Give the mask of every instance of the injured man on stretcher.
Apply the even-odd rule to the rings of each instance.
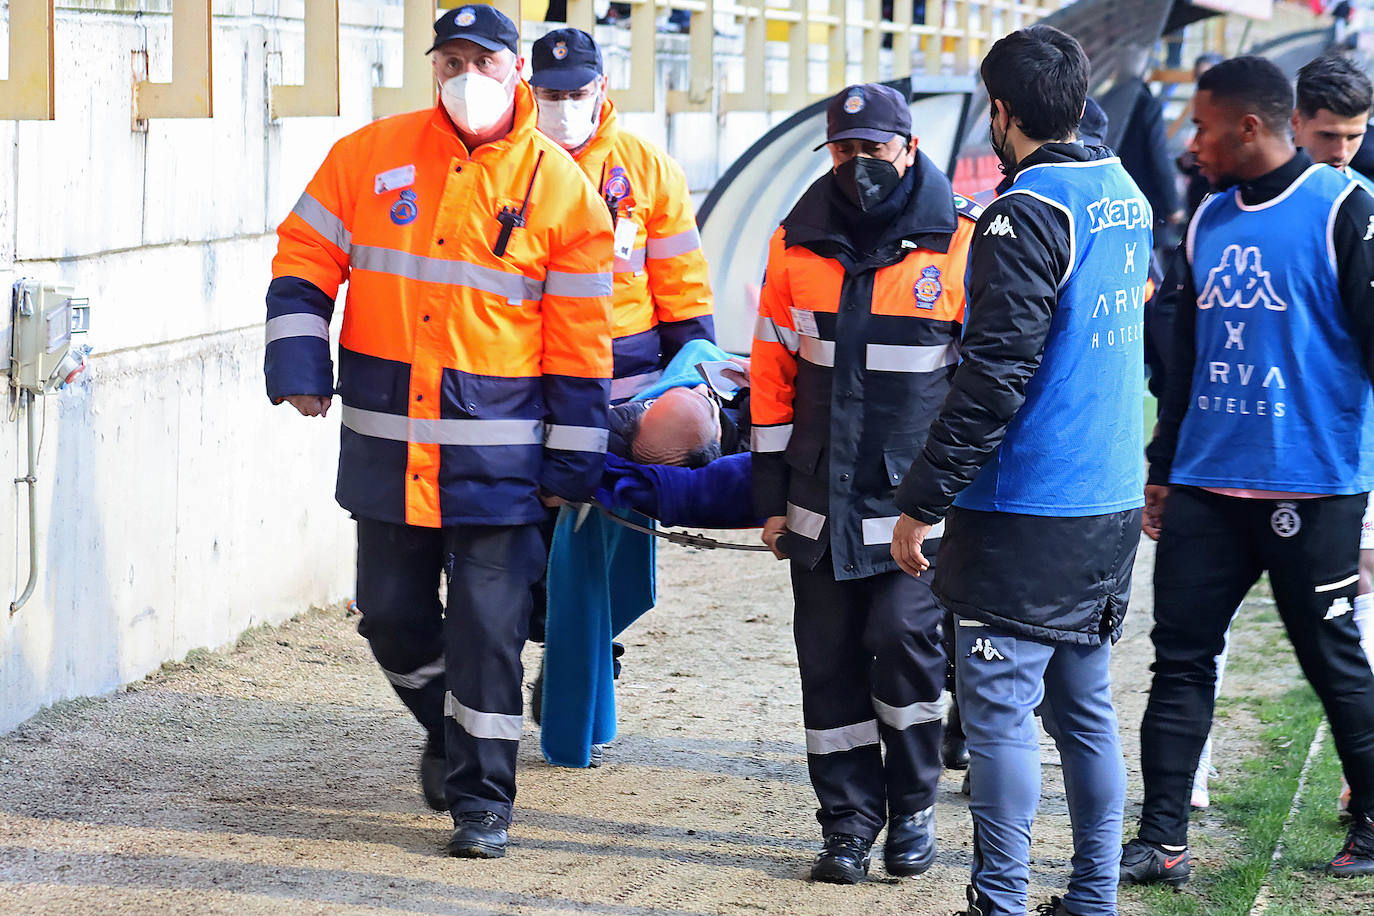
[[[609,416],[609,452],[623,459],[639,463],[699,468],[723,456],[749,452],[749,432],[747,360],[735,360],[740,367],[729,375],[741,386],[728,401],[706,384],[673,387],[654,397],[631,401],[612,407]]]
[[[541,748],[549,764],[583,768],[600,761],[600,749],[616,736],[613,638],[656,604],[655,555],[657,525],[728,529],[756,527],[762,523],[752,515],[752,457],[750,453],[747,361],[737,360],[707,341],[691,341],[679,352],[656,385],[611,410],[609,440],[602,482],[592,506],[571,506],[561,509],[549,555],[544,674],[539,680]],[[698,537],[698,546],[716,546],[717,542]]]

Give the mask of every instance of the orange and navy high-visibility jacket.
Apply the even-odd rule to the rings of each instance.
[[[658,148],[620,127],[614,106],[608,99],[602,106],[600,124],[592,139],[576,156],[579,165],[599,191],[619,228],[616,238],[630,248],[628,257],[615,258],[613,327],[614,379],[611,389],[612,402],[621,402],[653,384],[669,361],[689,339],[714,340],[713,307],[707,264],[703,255],[685,175],[676,162]],[[635,229],[632,241],[624,227],[627,219]]]
[[[778,545],[791,559],[813,569],[830,549],[835,579],[861,578],[897,569],[888,551],[899,512],[893,501],[894,491],[921,450],[956,370],[965,303],[965,272],[978,209],[972,202],[954,195],[947,179],[923,153],[918,155],[910,200],[867,252],[856,252],[839,220],[833,172],[827,172],[811,186],[772,237],[752,349],[751,368],[752,443],[755,511],[764,517],[787,516],[787,530]]]
[[[517,85],[514,128],[507,136],[468,152],[441,106],[377,121],[338,141],[279,230],[279,245],[267,298],[266,390],[274,402],[295,394],[327,396],[334,390],[328,326],[340,283],[349,283],[339,348],[338,392],[343,405],[337,500],[358,517],[429,527],[527,523],[545,517],[536,489],[574,500],[590,495],[602,471],[611,370],[612,230],[607,208],[568,154],[538,131],[532,93],[523,82]],[[524,212],[524,224],[512,229],[504,253],[496,253],[505,208]]]

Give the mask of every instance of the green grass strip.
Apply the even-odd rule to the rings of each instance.
[[[1273,852],[1279,840],[1296,791],[1301,771],[1322,714],[1321,706],[1309,686],[1303,685],[1273,699],[1221,699],[1218,705],[1224,710],[1245,709],[1261,723],[1260,752],[1242,762],[1243,775],[1230,785],[1213,784],[1224,789],[1213,795],[1211,817],[1221,816],[1230,840],[1211,840],[1205,830],[1193,829],[1189,844],[1196,861],[1192,880],[1182,893],[1160,886],[1128,890],[1145,903],[1150,916],[1247,916],[1269,873]],[[1277,908],[1290,902],[1288,886],[1276,887],[1268,912],[1272,914],[1295,914],[1307,912]],[[1312,855],[1316,843],[1287,845],[1285,859]],[[1321,854],[1328,860],[1340,844],[1322,836]],[[1331,820],[1331,807],[1322,805],[1320,809]],[[1313,807],[1305,801],[1303,812]]]

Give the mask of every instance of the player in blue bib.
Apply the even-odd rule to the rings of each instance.
[[[1199,206],[1184,246],[1189,269],[1179,296],[1157,432],[1149,450],[1144,531],[1159,540],[1155,571],[1154,680],[1140,732],[1145,794],[1138,836],[1125,846],[1120,870],[1123,882],[1183,885],[1190,877],[1187,833],[1191,783],[1213,714],[1216,657],[1237,605],[1261,574],[1268,572],[1279,612],[1304,672],[1324,705],[1351,790],[1352,829],[1327,873],[1340,876],[1374,874],[1374,676],[1354,616],[1360,525],[1374,470],[1374,198],[1349,177],[1295,149],[1289,131],[1294,92],[1279,68],[1260,57],[1242,57],[1219,64],[1200,78],[1194,104],[1196,134],[1189,149],[1218,191]]]
[[[1125,775],[1108,674],[1112,643],[1120,636],[1139,536],[1143,437],[1139,414],[1143,385],[1142,324],[1152,241],[1150,206],[1110,149],[1076,142],[1087,93],[1088,62],[1076,40],[1048,26],[1034,26],[998,40],[981,66],[992,108],[991,138],[1011,184],[981,215],[971,245],[969,303],[960,367],[924,446],[894,500],[903,513],[893,534],[892,555],[913,576],[928,570],[922,547],[935,522],[948,516],[933,590],[954,617],[956,680],[969,753],[974,846],[967,916],[1026,914],[1032,827],[1041,792],[1038,713],[1060,750],[1075,844],[1068,890],[1047,908],[1074,916],[1111,916],[1115,913]]]

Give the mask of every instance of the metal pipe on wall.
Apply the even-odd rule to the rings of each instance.
[[[29,546],[29,569],[27,582],[21,594],[10,606],[10,617],[14,616],[29,600],[35,589],[38,571],[37,540],[37,505],[36,484],[37,462],[34,410],[35,396],[32,391],[24,390],[20,392],[26,416],[27,444],[27,473],[25,477],[15,478],[15,483],[26,483],[28,488],[29,522],[28,528]]]

